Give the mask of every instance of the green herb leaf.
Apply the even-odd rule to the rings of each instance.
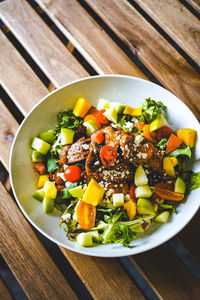
[[[190,191],[196,189],[200,187],[200,172],[194,173],[194,171],[191,175],[190,182],[190,183],[189,189]]]
[[[163,138],[157,145],[158,147],[164,150],[166,147],[167,142],[167,138]]]
[[[181,149],[177,149],[169,153],[169,157],[170,156],[176,157],[180,155],[185,155],[189,157],[190,159],[191,157],[191,149],[189,145],[188,147]]]
[[[57,117],[56,132],[60,131],[62,127],[76,130],[80,124],[82,124],[83,120],[82,122],[81,118],[76,117],[73,113],[72,110],[68,110],[70,111],[59,112],[57,115]]]
[[[166,106],[160,101],[157,102],[149,98],[147,99],[146,99],[142,106],[142,112],[140,116],[139,115],[139,120],[144,123],[150,123],[155,119],[162,113],[165,117],[166,115]]]
[[[57,160],[54,158],[49,158],[47,161],[47,172],[49,173],[53,172],[59,168],[59,166],[57,164]]]

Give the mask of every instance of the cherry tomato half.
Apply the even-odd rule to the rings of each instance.
[[[109,124],[109,120],[102,114],[106,111],[103,109],[99,111],[98,110],[97,116],[97,120],[102,124]]]
[[[70,165],[72,166],[68,166],[64,171],[64,176],[67,181],[71,182],[75,182],[80,180],[81,179],[81,175],[82,171],[79,167],[75,165]]]
[[[99,144],[101,144],[104,140],[105,139],[104,136],[101,131],[97,131],[93,133],[91,137],[91,140],[96,143]]]
[[[101,161],[104,166],[109,167],[113,165],[117,157],[117,152],[116,148],[113,147],[108,145],[106,145],[102,147],[100,153],[100,157]]]

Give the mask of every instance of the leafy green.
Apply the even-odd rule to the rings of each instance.
[[[180,149],[177,149],[169,153],[169,157],[170,156],[176,157],[180,155],[185,155],[189,157],[190,159],[191,157],[191,149],[189,145],[188,147]]]
[[[192,173],[190,181],[189,191],[190,189],[190,191],[196,189],[200,187],[200,172],[196,172],[198,173]]]
[[[61,199],[67,199],[72,198],[71,194],[69,193],[69,189],[71,189],[77,186],[78,184],[79,183],[75,182],[73,183],[67,187],[61,190],[60,195]]]
[[[163,138],[157,145],[157,147],[158,147],[164,150],[166,147],[167,142],[167,138]]]
[[[72,110],[68,110],[70,111],[59,112],[57,115],[57,120],[56,129],[55,127],[56,132],[60,131],[62,127],[72,129],[76,130],[80,124],[82,124],[83,120],[82,122],[81,118],[77,117],[73,114]]]
[[[136,130],[136,129],[132,121],[132,119],[133,117],[129,115],[128,115],[123,114],[119,115],[118,119],[118,123],[113,125],[115,126],[113,127],[120,127],[125,131],[131,131]],[[127,126],[129,122],[132,123],[132,128],[129,127],[131,126]]]
[[[61,134],[57,134],[52,146],[51,145],[50,151],[51,157],[55,157],[58,158],[62,148],[61,141]]]
[[[170,214],[172,214],[176,212],[176,209],[178,205],[176,202],[172,203],[169,201],[168,202],[168,203],[159,204],[158,210],[159,208],[159,213],[166,211],[169,211]]]
[[[47,161],[47,172],[49,173],[53,172],[59,168],[59,166],[57,164],[57,160],[54,158],[49,158]]]
[[[155,102],[157,101],[152,100],[149,98],[147,98],[143,104],[142,107],[142,111],[140,117],[139,115],[139,120],[144,123],[150,123],[155,119],[162,113],[165,117],[166,115],[166,107],[161,101]]]

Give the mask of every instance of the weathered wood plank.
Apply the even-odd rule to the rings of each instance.
[[[102,258],[85,256],[80,254],[74,253],[65,249],[66,248],[61,248],[62,252],[67,258],[79,276],[84,282],[84,283],[94,298],[99,300],[110,299],[128,299],[144,299],[144,297],[139,293],[137,288],[132,284],[128,276],[124,271],[121,265],[114,259]],[[118,291],[120,286],[120,292]]]
[[[199,14],[200,12],[200,0],[186,0],[186,2],[188,2]]]
[[[150,23],[146,21],[128,1],[122,0],[117,1],[113,0],[108,1],[106,0],[85,0],[103,20],[118,36],[145,65],[164,86],[175,94],[188,105],[195,115],[200,119],[200,76],[178,52],[158,33]]]
[[[165,244],[155,249],[149,251],[142,254],[135,255],[134,257],[131,257],[132,262],[135,263],[145,277],[151,284],[154,289],[161,298],[167,300],[176,299],[180,298],[185,300],[190,299],[199,299],[200,287],[199,282],[192,275],[187,268],[182,262],[169,245],[166,242]],[[149,268],[149,262],[151,262],[151,268]]]
[[[0,134],[1,154],[1,160],[4,165],[8,170],[9,166],[9,157],[8,152],[9,154],[10,150],[14,136],[17,130],[18,124],[17,122],[12,115],[8,110],[0,99],[0,113],[1,127]]]
[[[47,0],[38,0],[36,1],[52,19],[60,29],[85,58],[99,74],[107,73],[111,73],[131,75],[139,77],[146,78],[144,74],[139,69],[125,54],[120,48],[98,24],[77,1],[65,0],[59,0],[55,1]]]
[[[0,3],[0,15],[3,21],[9,28],[39,66],[55,86],[59,86],[87,75],[87,73],[84,69],[58,38],[43,21],[25,0],[8,0]]]
[[[149,0],[135,0],[168,34],[188,55],[192,57],[195,62],[199,65],[200,63],[200,42],[199,38],[200,30],[200,23],[196,17],[178,0],[164,0],[166,1],[158,0],[153,1]]]
[[[0,30],[0,43],[1,47],[0,56],[0,81],[2,85],[11,98],[14,100],[19,99],[15,102],[19,108],[23,113],[27,113],[41,98],[48,94],[48,90],[42,83],[32,70],[9,41],[4,34]]]
[[[78,299],[74,293],[41,243],[36,236],[30,225],[18,208],[17,205],[6,191],[1,183],[0,185],[0,204],[1,208],[0,213],[0,250],[2,255],[27,295],[29,299]]]
[[[0,299],[3,300],[12,300],[14,299],[5,285],[2,279],[0,277]]]

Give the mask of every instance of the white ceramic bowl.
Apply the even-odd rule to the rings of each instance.
[[[107,76],[95,76],[79,80],[61,87],[44,98],[35,106],[22,123],[18,131],[12,148],[10,160],[10,166],[11,182],[13,191],[19,206],[26,217],[32,225],[48,238],[58,244],[73,251],[93,256],[112,257],[131,255],[143,252],[153,248],[167,241],[179,232],[191,219],[197,211],[200,205],[199,189],[191,192],[185,204],[179,206],[178,210],[178,214],[174,214],[170,222],[161,226],[157,224],[153,224],[141,237],[132,242],[133,248],[126,248],[119,244],[109,245],[103,245],[91,248],[84,248],[68,240],[63,229],[59,227],[59,220],[60,212],[56,211],[53,215],[44,215],[41,203],[31,197],[36,188],[37,176],[33,169],[30,157],[30,145],[33,137],[44,131],[54,127],[56,120],[56,114],[60,111],[71,109],[74,107],[77,97],[82,96],[86,98],[91,104],[96,105],[99,98],[105,98],[109,100],[123,102],[131,106],[136,107],[140,106],[146,97],[150,97],[156,101],[160,100],[167,106],[168,112],[168,121],[175,130],[181,128],[193,128],[197,130],[198,134],[198,139],[193,158],[190,163],[190,168],[196,171],[200,171],[200,163],[197,161],[200,157],[200,126],[198,121],[189,109],[189,108],[174,95],[165,89],[157,85],[142,79],[127,76],[115,75]]]

